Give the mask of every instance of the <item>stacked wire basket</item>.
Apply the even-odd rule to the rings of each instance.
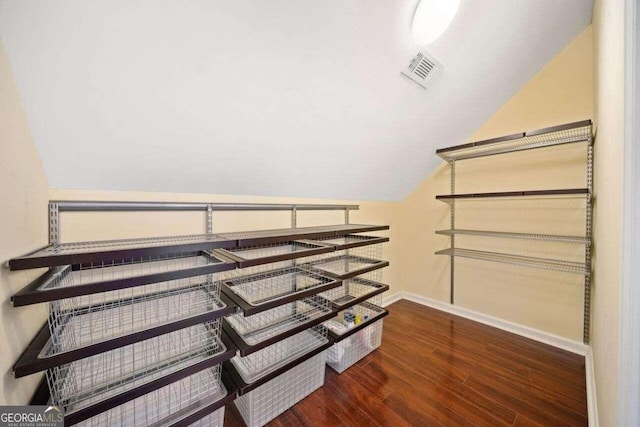
[[[11,270],[48,267],[48,271],[11,298],[15,307],[45,302],[50,310],[47,322],[13,367],[16,378],[45,370],[45,380],[31,403],[55,405],[64,410],[66,425],[106,426],[187,425],[222,425],[225,405],[233,401],[248,426],[262,426],[323,385],[326,362],[340,373],[380,345],[385,310],[380,307],[380,294],[389,288],[380,282],[381,269],[389,264],[381,260],[384,238],[364,235],[358,230],[388,230],[388,226],[345,226],[293,229],[228,234],[62,244],[49,246],[9,262]],[[358,316],[358,324],[344,324],[345,311]],[[306,238],[296,239],[301,232]]]
[[[371,280],[380,278],[380,269],[389,263],[380,260],[382,244],[389,239],[353,234],[345,234],[306,240],[274,242],[262,245],[240,244],[237,248],[220,250],[219,254],[235,260],[241,268],[223,273],[223,292],[241,308],[243,312],[224,318],[223,328],[238,348],[238,354],[225,365],[238,385],[238,395],[235,405],[248,426],[262,426],[323,385],[325,365],[338,348],[347,348],[353,364],[380,344],[359,348],[344,341],[334,345],[335,334],[328,328],[346,300],[352,301],[366,294],[382,292],[389,287]],[[370,271],[368,279],[358,278],[353,280],[354,284],[342,280],[356,271]],[[340,249],[356,242],[363,246],[356,249]],[[332,362],[330,366],[344,365],[339,371],[346,369],[346,359],[341,359],[337,365]],[[365,306],[351,304],[356,310],[366,310]],[[376,314],[385,314],[386,310],[376,307]],[[381,323],[366,328],[378,328],[381,337]],[[352,343],[357,343],[356,335],[351,335]]]
[[[47,326],[39,335],[47,336],[37,354],[24,354],[14,368],[17,376],[45,367],[51,404],[65,410],[65,425],[110,426],[182,425],[196,414],[208,417],[212,426],[222,415],[211,413],[224,410],[224,399],[228,393],[221,379],[221,363],[233,354],[221,340],[221,317],[234,311],[220,299],[219,271],[235,266],[204,252],[187,252],[138,257],[111,259],[102,256],[100,261],[52,267],[46,274],[12,298],[15,305],[19,306],[46,300],[49,310]],[[79,250],[71,245],[52,252],[62,258],[77,255]],[[205,271],[211,273],[193,275]]]

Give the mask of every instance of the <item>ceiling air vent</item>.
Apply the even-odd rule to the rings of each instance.
[[[417,53],[417,55],[411,62],[407,68],[401,72],[404,75],[417,83],[424,88],[428,87],[440,73],[443,69],[443,65],[431,55],[423,51]]]

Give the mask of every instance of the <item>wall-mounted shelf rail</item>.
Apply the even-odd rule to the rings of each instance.
[[[570,143],[591,141],[591,119],[557,126],[480,141],[439,149],[435,151],[444,161],[455,161],[512,152],[559,145]]]
[[[447,230],[437,230],[435,234],[446,235],[446,236],[461,235],[502,238],[517,239],[534,240],[583,244],[588,244],[592,243],[583,236],[553,235],[549,234],[523,233],[505,232],[481,230],[451,229]]]

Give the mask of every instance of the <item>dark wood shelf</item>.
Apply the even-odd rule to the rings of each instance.
[[[95,263],[110,263],[116,260],[131,260],[171,254],[204,251],[215,249],[254,246],[284,242],[294,240],[341,236],[347,233],[358,233],[383,230],[388,230],[388,226],[343,224],[339,225],[280,229],[210,235],[198,235],[87,242],[69,243],[50,245],[23,256],[14,258],[9,261],[9,269],[17,270],[66,265],[75,265]]]
[[[436,195],[436,199],[445,202],[450,202],[455,200],[476,199],[507,198],[532,197],[561,197],[565,196],[570,197],[582,197],[589,196],[589,190],[586,188],[576,188],[572,189],[562,189],[540,190],[511,191],[505,192],[472,193],[447,195]]]
[[[520,133],[443,148],[436,150],[436,154],[446,161],[455,161],[507,153],[566,144],[592,141],[592,120],[585,120],[576,122]]]

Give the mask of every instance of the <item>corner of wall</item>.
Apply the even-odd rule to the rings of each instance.
[[[47,244],[47,216],[48,186],[41,163],[34,145],[11,72],[11,68],[3,46],[0,41],[0,127],[0,182],[2,182],[3,200],[0,206],[0,233],[3,243],[0,247],[0,262],[4,263],[9,259]],[[2,358],[0,358],[0,404],[27,404],[36,387],[40,374],[18,379],[13,378],[12,366],[37,331],[46,320],[46,309],[42,306],[12,308],[9,298],[36,277],[42,271],[11,272],[3,265],[0,269],[0,343],[2,343]]]

